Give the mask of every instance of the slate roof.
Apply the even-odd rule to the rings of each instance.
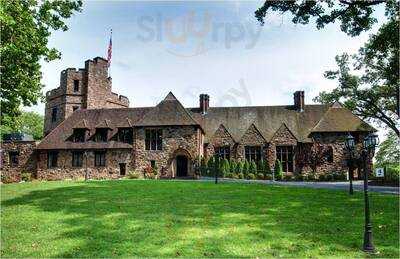
[[[314,132],[339,132],[346,131],[350,132],[355,131],[377,131],[375,129],[365,122],[356,116],[352,114],[349,110],[345,108],[332,106],[328,110],[317,124],[311,131]]]
[[[199,123],[195,121],[190,113],[183,106],[170,91],[163,101],[162,101],[150,111],[140,120],[134,126],[162,126],[185,125],[199,125]]]
[[[168,126],[178,125],[185,126],[193,126],[201,128],[205,134],[205,143],[208,143],[221,124],[225,127],[235,141],[239,142],[252,123],[266,141],[270,141],[279,128],[284,124],[299,142],[311,142],[309,135],[313,132],[342,132],[365,131],[376,131],[371,126],[361,120],[346,109],[336,105],[332,106],[326,105],[306,105],[303,112],[295,111],[292,105],[284,106],[263,106],[241,107],[209,107],[207,114],[202,114],[199,108],[184,108],[171,92],[156,107],[96,109],[80,110],[76,111],[44,138],[37,149],[57,149],[132,148],[132,145],[111,140],[105,143],[98,143],[91,141],[76,143],[66,140],[70,138],[77,125],[87,127],[90,131],[90,138],[95,132],[96,127],[106,124],[110,127],[112,135],[116,134],[119,127]]]

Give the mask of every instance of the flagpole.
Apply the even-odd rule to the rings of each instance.
[[[110,29],[110,37],[109,44],[107,52],[107,59],[108,73],[108,77],[111,77],[111,65],[112,49],[112,29]]]

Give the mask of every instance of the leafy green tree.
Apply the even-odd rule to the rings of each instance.
[[[399,165],[400,157],[400,140],[393,132],[389,132],[387,136],[387,139],[384,141],[379,145],[379,149],[376,155],[376,163],[380,166]]]
[[[282,165],[281,161],[277,159],[275,162],[274,175],[275,173],[275,179],[280,180],[282,179],[283,174]]]
[[[351,56],[345,53],[335,58],[339,69],[332,71],[325,72],[325,77],[334,80],[338,80],[339,86],[330,92],[322,92],[313,100],[323,103],[331,103],[337,101],[342,102],[344,106],[360,117],[374,122],[379,125],[384,126],[392,130],[400,137],[399,122],[398,98],[400,85],[399,74],[399,24],[397,20],[393,19],[381,27],[377,33],[371,36],[366,44],[355,55]],[[351,71],[357,71],[357,74]]]
[[[314,20],[317,28],[320,29],[331,23],[340,22],[340,27],[342,31],[351,36],[358,36],[361,32],[370,30],[377,20],[373,15],[374,9],[380,5],[385,5],[386,11],[386,15],[392,15],[397,12],[397,8],[398,2],[394,0],[379,0],[365,1],[343,0],[336,1],[332,0],[316,1],[271,1],[267,0],[262,7],[261,7],[255,12],[255,16],[259,22],[263,25],[267,16],[268,12],[276,12],[282,15],[289,13],[293,16],[292,22],[296,24],[308,24],[310,20]]]
[[[293,15],[292,23],[308,24],[311,20],[315,20],[317,28],[322,29],[329,23],[340,22],[342,31],[351,36],[358,36],[361,32],[370,30],[377,20],[373,15],[377,6],[384,5],[386,20],[376,34],[370,36],[369,40],[355,55],[351,56],[345,53],[335,58],[339,68],[335,71],[327,71],[324,76],[329,79],[337,79],[340,85],[330,92],[322,92],[313,100],[322,103],[332,103],[336,101],[342,102],[344,106],[360,117],[377,123],[391,129],[400,137],[398,120],[399,112],[399,31],[398,10],[399,0],[379,0],[365,1],[343,0],[336,1],[326,0],[324,1],[266,1],[264,5],[256,11],[256,18],[263,24],[268,12],[278,12],[282,14],[289,13]]]
[[[67,30],[68,28],[65,22],[75,11],[81,11],[82,0],[61,0],[55,1],[45,0],[41,1],[21,0],[10,1],[2,0],[0,9],[1,47],[0,45],[1,64],[0,68],[1,74],[1,88],[0,92],[1,110],[1,125],[11,122],[7,120],[7,116],[13,118],[20,114],[20,109],[21,105],[28,106],[36,104],[39,99],[42,95],[41,91],[43,86],[40,81],[41,80],[40,63],[41,60],[50,61],[60,58],[60,54],[56,49],[48,47],[48,40],[52,32],[59,30]]]
[[[13,133],[18,132],[27,134],[32,136],[35,140],[39,140],[43,137],[44,117],[36,112],[25,112],[23,111],[20,115],[12,118],[10,116],[6,116],[2,119],[7,122],[0,126],[1,135],[9,133]]]

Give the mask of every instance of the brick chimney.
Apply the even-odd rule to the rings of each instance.
[[[303,112],[304,110],[304,105],[305,107],[304,100],[304,91],[296,91],[294,94],[294,104],[295,110],[300,111],[298,112]]]
[[[200,108],[201,112],[203,115],[207,113],[209,106],[209,95],[207,94],[200,94],[200,99],[199,97],[200,103]]]

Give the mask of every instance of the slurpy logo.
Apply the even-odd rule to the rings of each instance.
[[[212,15],[207,12],[197,15],[193,10],[182,16],[173,18],[165,17],[159,13],[155,16],[142,16],[137,19],[139,30],[137,37],[141,42],[150,42],[154,41],[161,42],[165,42],[166,50],[170,53],[178,56],[187,57],[195,56],[203,54],[212,48],[213,44],[222,44],[227,49],[238,46],[248,49],[252,49],[257,43],[261,33],[262,27],[250,23],[230,22],[222,22],[214,21]]]

